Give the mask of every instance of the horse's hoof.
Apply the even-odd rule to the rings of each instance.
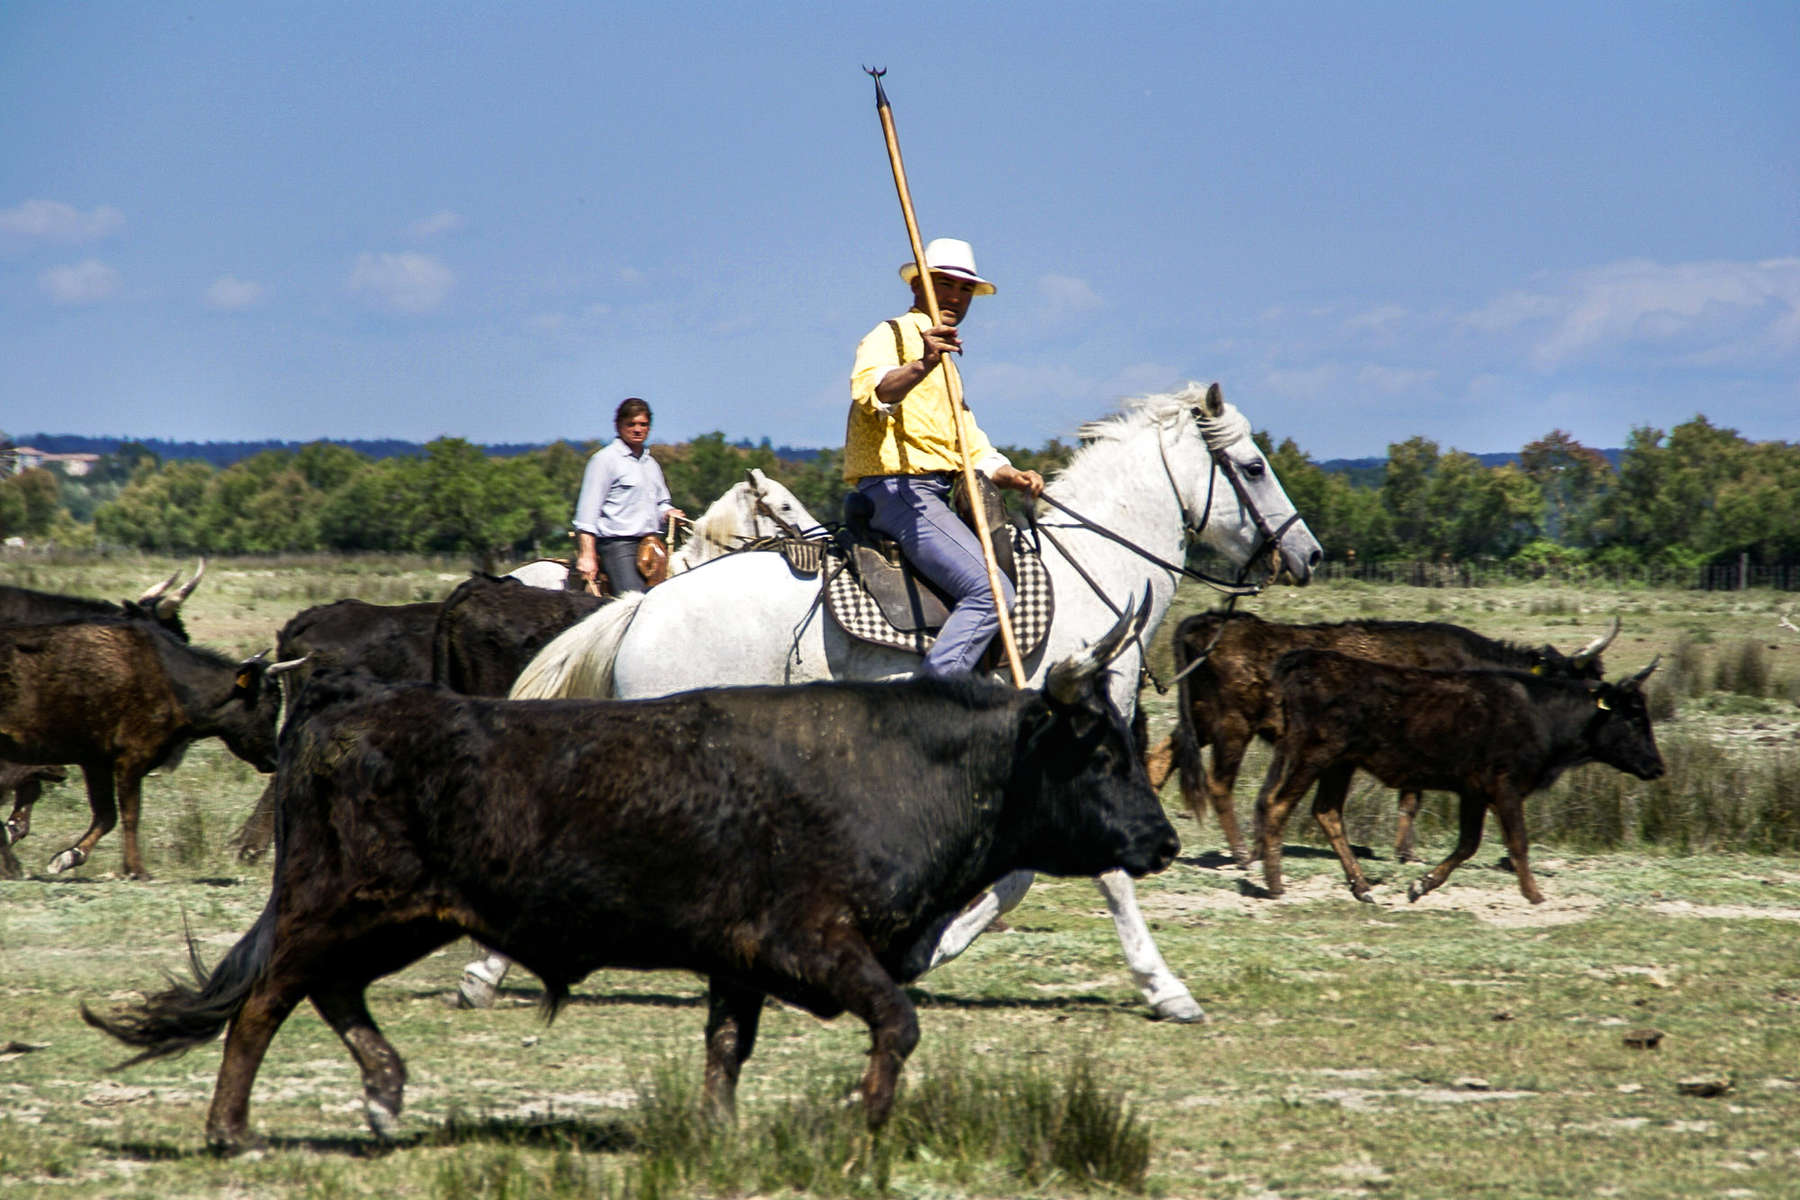
[[[1430,888],[1422,885],[1422,881],[1416,881],[1408,887],[1408,894],[1409,902],[1416,902],[1428,892]]]
[[[495,1005],[496,989],[493,983],[481,977],[469,969],[465,969],[451,1006],[460,1009],[490,1009]]]
[[[1372,894],[1368,889],[1363,889],[1359,890],[1353,889],[1353,894],[1358,901],[1371,904],[1376,903]]]
[[[1180,1024],[1197,1023],[1207,1023],[1210,1019],[1201,1007],[1190,994],[1184,991],[1180,994],[1162,999],[1152,1005],[1153,1019],[1160,1021]]]
[[[51,873],[60,873],[78,867],[84,863],[86,856],[77,850],[72,848],[59,854],[52,859],[48,868]]]

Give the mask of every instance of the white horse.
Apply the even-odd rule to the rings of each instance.
[[[1103,635],[1148,589],[1151,608],[1143,639],[1115,662],[1110,696],[1127,720],[1133,714],[1143,649],[1173,599],[1187,542],[1195,538],[1243,571],[1264,561],[1304,584],[1323,555],[1251,436],[1251,424],[1212,387],[1190,384],[1181,391],[1129,401],[1121,413],[1082,427],[1085,443],[1045,492],[1055,508],[1041,522],[1044,564],[1054,584],[1055,616],[1044,641],[1024,662],[1030,686],[1040,686],[1049,666]],[[917,669],[917,657],[851,640],[818,606],[819,579],[797,575],[779,553],[748,553],[733,556],[602,608],[548,645],[519,676],[512,697],[595,696],[648,697],[699,687],[904,676]],[[1158,1018],[1184,1021],[1205,1019],[1185,985],[1170,971],[1150,937],[1128,876],[1116,870],[1098,878],[1134,979]],[[948,929],[933,958],[933,966],[960,953],[994,918],[1020,900],[1032,877],[1025,871],[1003,880]]]
[[[791,491],[758,468],[747,468],[746,478],[726,490],[691,526],[687,540],[670,557],[669,574],[673,576],[758,539],[779,536],[804,536],[819,532],[821,527]],[[531,586],[560,591],[565,587],[569,566],[564,560],[540,559],[525,563],[506,574]]]

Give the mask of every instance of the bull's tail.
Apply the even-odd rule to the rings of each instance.
[[[150,997],[141,1005],[102,1016],[81,1005],[84,1022],[141,1051],[114,1069],[121,1069],[148,1060],[177,1055],[210,1040],[243,1008],[253,987],[272,957],[276,919],[274,896],[257,921],[210,973],[201,962],[192,936],[188,939],[190,964],[195,980],[194,986],[172,980],[170,989]]]
[[[612,696],[612,670],[620,645],[647,592],[629,593],[611,601],[549,642],[521,672],[509,693],[509,699],[604,698]]]

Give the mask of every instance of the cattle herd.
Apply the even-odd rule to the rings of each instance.
[[[246,1144],[251,1086],[268,1043],[295,1005],[309,999],[342,1039],[361,1071],[368,1122],[379,1136],[394,1129],[407,1073],[364,1001],[368,984],[467,934],[536,972],[552,1012],[579,979],[599,967],[690,969],[708,979],[704,1100],[726,1116],[768,995],[826,1017],[849,1011],[868,1024],[873,1042],[859,1092],[871,1128],[885,1121],[919,1026],[903,985],[925,973],[939,934],[981,890],[1017,869],[1064,875],[1162,871],[1178,851],[1143,753],[1104,687],[1107,665],[1141,630],[1147,607],[1128,612],[1104,639],[1052,667],[1041,692],[975,679],[711,689],[652,700],[507,701],[511,682],[542,647],[601,603],[592,597],[476,574],[440,602],[385,606],[346,600],[301,611],[279,632],[275,652],[237,661],[192,644],[179,612],[205,569],[179,587],[173,578],[121,605],[0,586],[0,782],[15,804],[0,833],[0,871],[19,877],[15,852],[44,783],[81,768],[92,817],[86,833],[49,862],[55,873],[86,863],[103,835],[120,824],[126,875],[145,877],[137,835],[144,775],[176,764],[188,742],[214,737],[271,779],[237,839],[246,861],[275,845],[272,889],[263,914],[216,968],[125,1008],[83,1016],[148,1059],[180,1052],[228,1031],[206,1136],[220,1150]],[[1610,633],[1574,654],[1508,645],[1448,624],[1369,621],[1290,626],[1227,611],[1186,619],[1173,638],[1182,691],[1171,759],[1196,819],[1209,807],[1239,864],[1261,860],[1267,896],[1280,896],[1283,823],[1305,791],[1358,900],[1373,894],[1343,834],[1342,806],[1357,769],[1401,791],[1401,858],[1411,857],[1411,816],[1424,789],[1460,797],[1456,849],[1408,889],[1415,901],[1474,853],[1492,807],[1523,895],[1542,901],[1529,867],[1521,802],[1570,767],[1597,760],[1647,780],[1663,773],[1641,689],[1654,664],[1615,684],[1600,673]],[[1248,845],[1237,827],[1231,789],[1247,743],[1258,737],[1274,745]]]

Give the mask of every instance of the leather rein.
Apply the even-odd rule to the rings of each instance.
[[[1168,463],[1166,447],[1159,427],[1158,447],[1165,475],[1184,514],[1183,529],[1189,542],[1199,537],[1210,514],[1216,479],[1222,473],[1232,486],[1243,509],[1251,515],[1259,538],[1251,554],[1247,556],[1235,581],[1217,578],[1180,564],[1173,563],[1078,512],[1044,492],[1038,498],[1085,527],[1172,574],[1201,582],[1227,594],[1226,608],[1229,612],[1240,596],[1260,594],[1278,572],[1279,538],[1301,518],[1297,510],[1278,526],[1272,527],[1242,480],[1235,465],[1223,449],[1214,447],[1201,436],[1216,469],[1209,476],[1207,496],[1198,525],[1187,520],[1179,486]],[[1035,533],[1042,533],[1116,617],[1123,612],[1061,541],[1052,532],[1032,519],[1028,508],[1027,519]],[[1139,662],[1142,673],[1160,693],[1168,689],[1149,671],[1147,646]],[[1269,563],[1261,583],[1247,583],[1248,576],[1265,554]],[[1199,410],[1192,410],[1198,424]]]

